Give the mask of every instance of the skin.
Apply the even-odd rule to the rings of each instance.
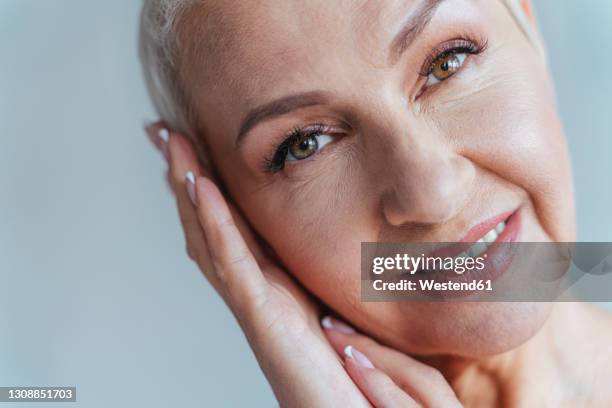
[[[380,373],[401,386],[388,394],[435,406],[432,393],[418,390],[441,371],[446,379],[429,388],[473,406],[591,403],[594,407],[609,400],[595,380],[609,374],[601,354],[611,339],[609,317],[582,304],[522,303],[361,303],[360,298],[360,241],[418,242],[446,242],[458,240],[471,227],[503,212],[521,208],[521,241],[575,241],[574,204],[569,160],[546,63],[498,1],[448,0],[439,5],[429,23],[400,57],[389,58],[389,48],[406,18],[417,10],[420,1],[334,2],[274,0],[262,2],[211,1],[188,10],[181,25],[180,79],[197,116],[199,144],[207,154],[198,162],[191,146],[181,135],[173,135],[170,142],[171,172],[191,256],[206,270],[261,270],[263,298],[288,299],[279,310],[294,312],[280,326],[288,342],[265,347],[263,339],[271,340],[261,327],[276,327],[280,312],[269,309],[269,316],[253,316],[255,305],[243,299],[262,299],[259,294],[237,295],[223,283],[207,275],[234,311],[280,401],[292,406],[318,402],[308,399],[325,387],[288,362],[293,340],[303,339],[304,352],[322,355],[311,368],[325,373],[319,379],[338,382],[342,393],[319,400],[357,403],[363,395],[376,406],[386,405],[372,393],[378,388],[351,360],[345,365],[352,383],[328,353],[317,325],[316,303],[323,303],[368,337],[326,329],[327,339],[339,354],[349,342],[365,352]],[[320,122],[329,127],[334,141],[308,159],[288,163],[282,171],[273,174],[264,170],[266,160],[292,128]],[[452,39],[465,36],[488,44],[480,54],[468,56],[459,71],[447,80],[425,89],[426,78],[418,74],[431,51]],[[203,190],[216,191],[208,179],[197,179],[199,217],[188,200],[183,176],[188,169],[213,179],[223,190],[242,231],[225,240],[207,213],[226,204],[209,204]],[[258,123],[235,145],[242,121],[252,109],[289,94],[324,91],[325,101]],[[433,370],[416,377],[410,369],[396,370],[383,362],[390,352],[406,367],[424,362]],[[248,230],[261,242],[236,245],[247,255],[241,257],[227,248]],[[291,396],[285,391],[296,387],[281,380],[289,370],[305,392]],[[216,252],[226,254],[215,259],[213,243],[220,240]],[[290,271],[297,284],[278,271]]]
[[[573,241],[574,224],[571,181],[566,149],[545,64],[499,2],[453,1],[443,3],[417,42],[395,65],[387,64],[389,44],[414,7],[393,4],[352,6],[336,2],[323,6],[315,3],[267,2],[253,8],[229,7],[229,3],[216,4],[224,28],[232,38],[221,53],[203,52],[206,58],[186,52],[185,83],[196,84],[190,88],[211,158],[225,187],[253,226],[304,286],[352,323],[397,348],[418,354],[451,353],[466,355],[499,353],[520,344],[541,326],[548,313],[548,305],[514,304],[477,305],[437,304],[368,304],[359,302],[360,282],[355,276],[360,267],[360,241],[439,242],[458,240],[470,227],[501,213],[522,206],[523,241]],[[319,122],[337,126],[346,121],[352,127],[313,159],[300,162],[273,176],[262,171],[263,161],[295,126]],[[467,61],[461,73],[415,100],[415,94],[423,82],[418,73],[430,49],[465,32],[488,39],[487,51]],[[243,117],[254,107],[289,94],[322,89],[331,94],[330,104],[306,108],[261,124],[248,133],[238,150],[233,143]],[[202,18],[195,10],[186,20],[192,24]],[[201,77],[199,72],[214,72],[210,63],[225,70]],[[250,36],[260,39],[255,46],[245,39]],[[300,14],[300,25],[288,16]],[[271,21],[271,10],[282,14]],[[211,19],[211,31],[220,30]]]

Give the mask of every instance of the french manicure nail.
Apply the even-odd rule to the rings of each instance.
[[[354,334],[356,331],[350,326],[344,322],[338,319],[333,318],[330,316],[325,316],[321,321],[322,327],[329,330],[334,330],[341,333],[348,334]]]
[[[192,171],[188,171],[185,175],[186,185],[187,192],[190,199],[195,206],[197,206],[196,196],[195,191],[195,177]]]
[[[167,160],[169,156],[168,150],[169,132],[166,128],[161,128],[158,133],[159,139],[161,140],[160,147],[162,153]]]
[[[162,127],[155,131],[155,127],[152,125],[146,125],[145,128],[155,147],[158,148],[166,159],[168,159],[168,143],[170,135],[168,129]]]
[[[161,128],[158,133],[159,136],[162,141],[167,144],[169,140],[169,131],[165,128]]]
[[[374,366],[370,360],[362,353],[352,346],[349,345],[344,348],[344,353],[346,357],[351,359],[361,366],[367,368],[374,368]]]

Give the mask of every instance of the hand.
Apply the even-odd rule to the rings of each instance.
[[[402,353],[379,344],[375,341],[358,333],[344,322],[330,317],[325,317],[322,322],[326,335],[336,351],[345,357],[345,367],[350,376],[368,399],[376,407],[411,407],[415,406],[438,407],[462,407],[451,387],[439,371]]]
[[[260,365],[282,406],[296,406],[319,407],[328,406],[351,407],[369,406],[382,407],[440,406],[447,407],[461,406],[450,386],[438,371],[401,353],[378,344],[336,319],[327,317],[322,320],[325,336],[319,325],[317,305],[297,284],[264,253],[255,236],[234,206],[228,204],[211,179],[204,176],[190,142],[180,134],[174,133],[160,140],[157,136],[162,125],[158,123],[147,129],[154,143],[169,161],[170,166],[168,180],[175,196],[187,243],[187,252],[228,305],[239,322]],[[193,184],[184,179],[188,171],[193,172]],[[344,368],[334,352],[333,348],[343,358]]]
[[[188,253],[230,308],[237,319],[262,369],[282,406],[322,407],[327,406],[352,407],[371,406],[346,373],[340,361],[326,339],[319,325],[317,305],[296,283],[265,254],[251,230],[235,208],[228,204],[212,180],[204,176],[190,142],[180,134],[163,131],[159,139],[162,123],[157,123],[147,129],[154,143],[169,161],[168,180],[175,194],[178,208],[186,239]],[[193,183],[186,181],[185,176],[189,170],[193,173]]]

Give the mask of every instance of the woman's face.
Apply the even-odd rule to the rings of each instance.
[[[187,12],[182,28],[181,78],[198,115],[201,131],[221,179],[252,225],[271,246],[289,270],[309,290],[353,324],[400,350],[419,354],[448,353],[471,356],[505,351],[532,336],[548,315],[548,304],[510,303],[368,303],[360,301],[360,242],[365,241],[415,242],[455,242],[477,224],[508,211],[521,213],[520,241],[573,241],[575,232],[571,180],[566,148],[545,63],[500,1],[481,0],[319,1],[270,0],[257,2],[210,1]]]

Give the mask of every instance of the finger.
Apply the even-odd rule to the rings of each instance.
[[[162,121],[157,121],[145,125],[144,128],[149,140],[154,147],[161,153],[167,164],[169,159],[168,144],[170,134]],[[169,176],[169,172],[166,172],[166,182],[168,187],[172,191],[171,181]]]
[[[168,129],[163,121],[157,121],[145,125],[145,130],[150,140],[153,145],[164,157],[167,161],[169,156],[168,149],[169,130]]]
[[[188,140],[179,134],[173,132],[168,140],[169,160],[168,178],[175,195],[176,203],[185,238],[186,250],[190,258],[198,264],[202,272],[219,293],[222,287],[219,280],[212,272],[213,268],[211,262],[205,237],[196,210],[189,197],[185,175],[189,171],[199,175],[200,169],[196,156],[192,149]]]
[[[368,355],[375,366],[390,376],[396,384],[425,406],[461,406],[453,390],[444,377],[438,370],[396,350],[381,345],[372,339],[368,337],[358,333],[345,323],[339,320],[328,316],[321,321],[326,335],[336,352],[342,355],[347,345],[352,345]]]
[[[268,284],[256,260],[246,243],[224,198],[219,190],[211,180],[205,177],[196,177],[195,182],[195,202],[197,206],[197,214],[204,231],[210,254],[210,259],[213,269],[222,282],[232,308],[239,313],[246,308],[251,309],[257,308],[265,302],[268,289]]]
[[[167,134],[165,141],[159,142],[168,145],[162,149],[167,152],[167,158],[169,162],[169,170],[167,176],[167,180],[171,189],[177,196],[177,204],[179,204],[179,208],[184,210],[186,218],[190,220],[198,218],[189,216],[189,209],[192,209],[193,205],[186,201],[187,195],[185,179],[186,173],[191,170],[194,176],[203,175],[209,177],[211,176],[200,164],[195,150],[192,144],[186,137],[179,133],[173,132],[170,133],[164,132],[165,128],[163,122],[157,122],[147,127],[147,133],[152,133]],[[265,254],[257,238],[248,224],[241,215],[234,205],[228,204],[231,212],[246,242],[260,264],[266,264],[270,261]],[[181,205],[184,202],[188,204],[186,207]],[[155,138],[159,141],[161,138],[156,136]],[[194,215],[196,210],[192,210]]]
[[[388,408],[397,407],[418,407],[419,405],[411,396],[395,384],[393,380],[381,370],[377,369],[367,357],[353,346],[349,345],[344,348],[345,364],[345,369],[358,387],[370,402],[376,407],[383,407]]]

